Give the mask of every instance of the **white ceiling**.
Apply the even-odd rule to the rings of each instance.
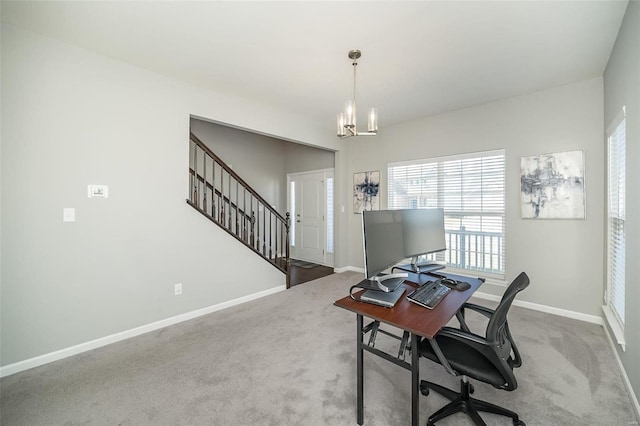
[[[304,2],[241,1],[209,2],[114,1],[98,2],[81,1],[11,2],[2,0],[1,12],[3,21],[169,76],[220,92],[240,96],[303,114],[329,128],[335,128],[335,116],[352,93],[353,70],[346,53],[355,47],[363,51],[358,67],[358,104],[361,111],[371,106],[379,108],[381,127],[435,114],[595,77],[602,75],[619,29],[628,2],[615,0],[597,1],[522,1]]]

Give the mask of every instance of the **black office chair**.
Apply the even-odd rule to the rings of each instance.
[[[472,304],[465,304],[463,308],[457,315],[461,328],[444,327],[435,337],[435,342],[425,339],[420,340],[418,347],[420,355],[444,366],[449,373],[458,376],[462,376],[460,393],[431,382],[421,381],[420,388],[423,395],[428,395],[430,388],[452,401],[434,413],[429,417],[427,425],[430,426],[442,419],[458,412],[465,412],[470,416],[476,425],[486,425],[478,412],[487,412],[512,417],[514,426],[526,425],[519,418],[517,413],[490,403],[473,398],[469,395],[475,391],[469,382],[468,377],[490,384],[498,389],[510,391],[517,389],[517,381],[512,371],[521,365],[521,357],[510,333],[507,321],[507,313],[516,295],[530,284],[528,277],[523,271],[508,287],[495,310]],[[471,332],[465,320],[465,309],[476,311],[489,318],[484,337]]]

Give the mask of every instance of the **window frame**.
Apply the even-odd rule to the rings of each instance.
[[[604,305],[603,310],[607,321],[618,343],[625,351],[625,333],[626,273],[625,269],[626,257],[626,232],[625,228],[626,218],[626,186],[627,182],[626,165],[626,108],[623,106],[621,111],[607,129],[606,146],[606,215],[605,238],[606,248]],[[622,230],[616,232],[612,235],[613,228]]]
[[[445,219],[449,225],[447,235],[447,251],[434,254],[433,258],[446,261],[449,269],[500,280],[505,280],[506,274],[506,149],[484,151],[388,163],[387,168],[387,209],[441,207],[445,208]],[[480,209],[464,209],[464,195],[472,196],[474,191],[460,188],[460,208],[454,210],[443,186],[453,182],[448,174],[451,170],[449,164],[460,163],[461,170],[459,179],[462,186],[471,183],[482,185],[487,177],[491,177],[493,183],[499,183],[498,198],[480,194]],[[456,219],[461,225],[466,219],[479,221],[481,230],[467,231],[462,227],[455,229],[451,225]],[[410,196],[404,194],[404,199],[399,200],[395,190],[398,182],[409,192],[408,187],[418,188],[418,199],[414,199]],[[499,245],[495,254],[486,243],[486,238],[498,238]],[[485,265],[492,262],[495,257],[499,269],[488,270]],[[492,202],[485,200],[497,199],[498,206],[491,209],[485,207]],[[475,252],[475,258],[469,261],[473,266],[465,267],[467,255],[471,256]],[[410,167],[420,166],[420,174],[411,174]],[[499,228],[498,235],[484,231],[495,227]],[[477,173],[478,179],[467,180],[469,173]],[[465,241],[464,237],[475,238],[475,245],[471,240]],[[402,179],[403,167],[407,176]],[[457,264],[452,264],[451,259],[457,259]],[[452,242],[461,243],[454,248]],[[437,182],[433,182],[433,176],[437,176]],[[431,183],[427,174],[431,173]],[[494,222],[493,227],[487,222]],[[492,261],[487,262],[488,256]]]

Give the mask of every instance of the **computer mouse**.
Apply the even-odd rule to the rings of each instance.
[[[471,286],[468,282],[460,281],[458,281],[455,287],[455,290],[462,291],[464,291],[470,288]]]
[[[451,288],[456,288],[456,287],[458,283],[457,281],[449,278],[443,278],[440,280],[441,284]]]
[[[464,291],[470,288],[471,287],[469,283],[461,281],[457,281],[453,279],[447,278],[443,278],[441,281],[442,284],[447,286],[458,291]]]

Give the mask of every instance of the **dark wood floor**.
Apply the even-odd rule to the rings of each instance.
[[[317,279],[326,276],[333,274],[333,268],[320,265],[310,268],[305,268],[294,266],[292,264],[290,272],[290,283],[291,287]]]

